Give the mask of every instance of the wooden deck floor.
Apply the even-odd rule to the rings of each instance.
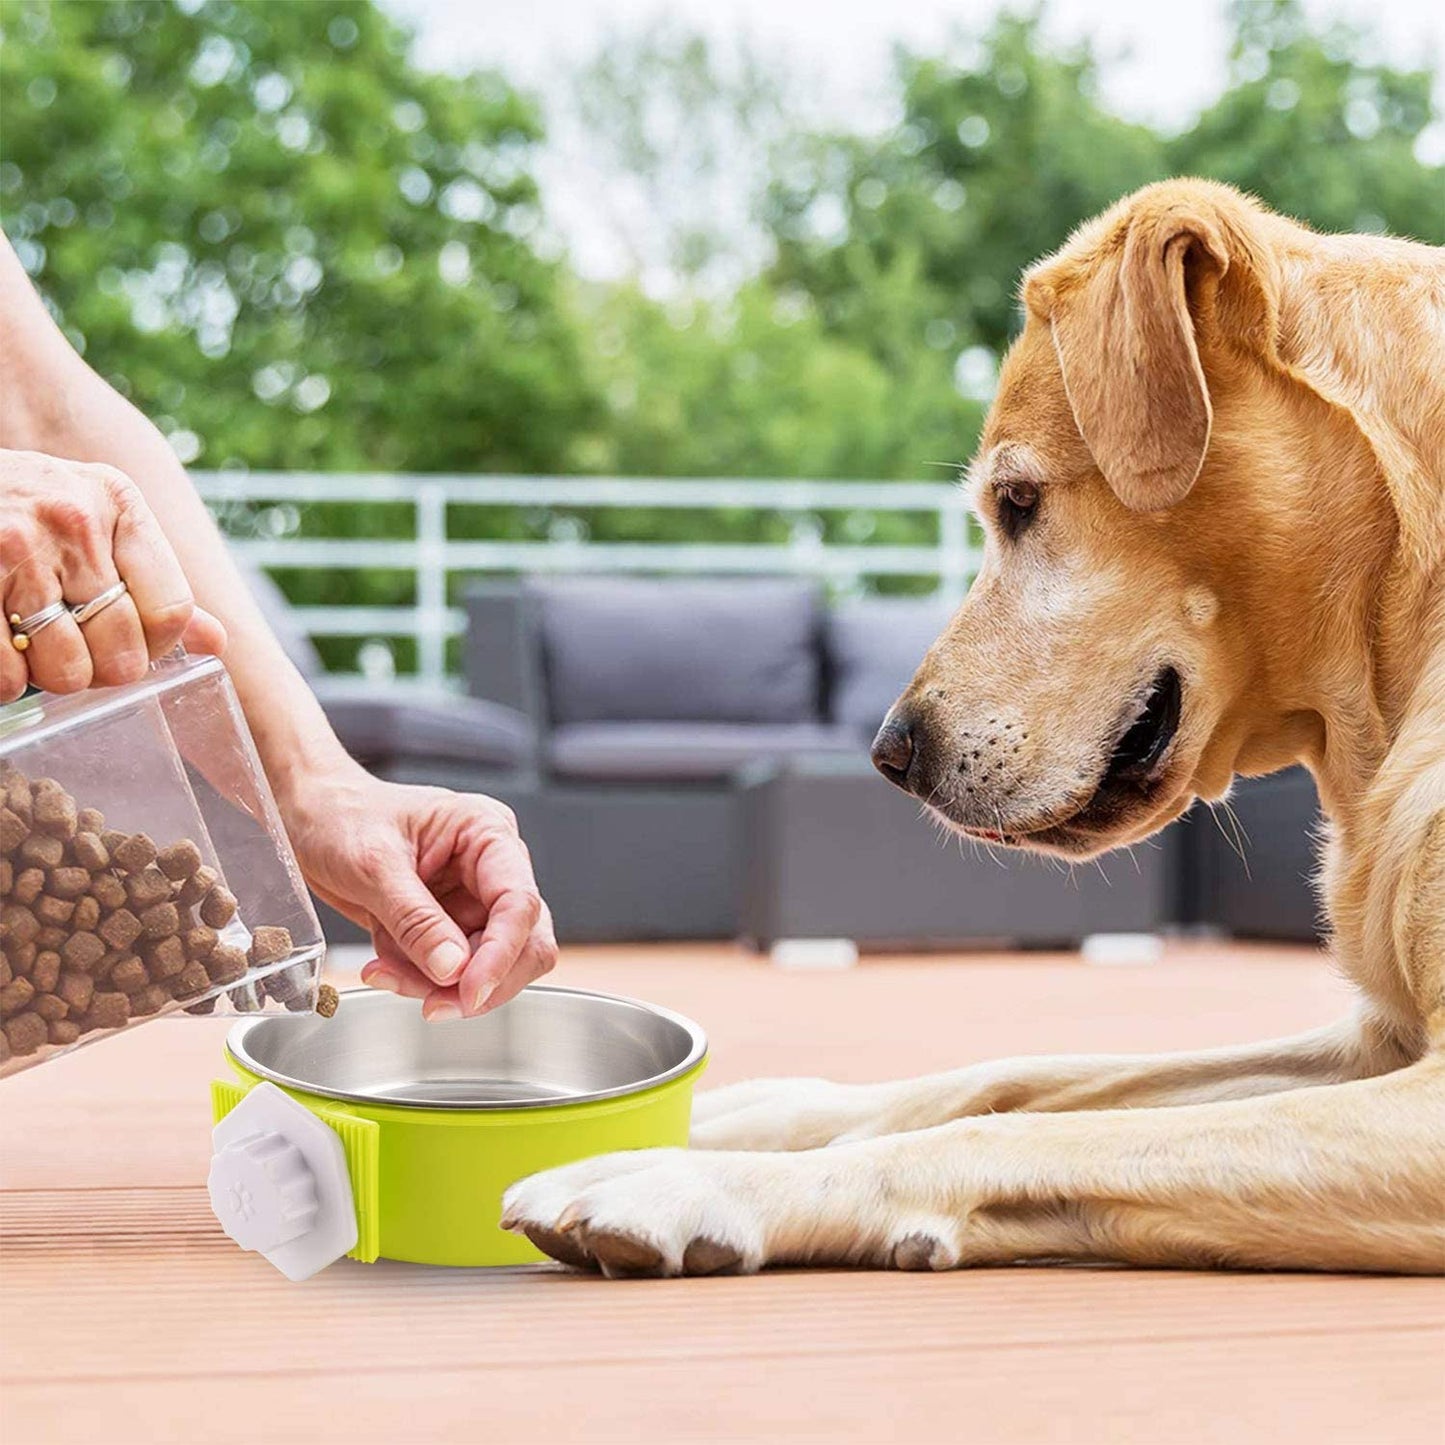
[[[209,1020],[163,1021],[0,1085],[0,1434],[6,1445],[40,1442],[544,1442],[821,1441],[1113,1442],[1438,1443],[1445,1428],[1445,1286],[1431,1280],[1190,1274],[1033,1268],[936,1275],[791,1272],[750,1279],[611,1283],[552,1270],[452,1271],[344,1262],[296,1286],[223,1238],[206,1205],[207,1082],[217,1069],[222,1029]],[[845,974],[784,974],[728,949],[575,950],[559,972],[563,981],[635,993],[695,1015],[712,1035],[711,1083],[789,1071],[858,1079],[920,1072],[1002,1052],[1182,1047],[1249,1039],[1325,1021],[1345,1006],[1344,990],[1306,950],[1183,949],[1151,968],[1097,969],[1065,957],[875,960]]]

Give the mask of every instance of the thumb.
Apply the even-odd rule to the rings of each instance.
[[[220,656],[227,646],[228,638],[224,625],[213,615],[198,607],[193,612],[180,640],[189,653]]]
[[[403,954],[429,979],[440,986],[454,983],[466,966],[470,955],[465,935],[422,882],[408,859],[399,856],[377,880],[377,896],[369,907],[373,917],[383,927]]]

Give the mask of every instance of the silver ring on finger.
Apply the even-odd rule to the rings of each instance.
[[[123,581],[118,581],[90,600],[70,607],[69,611],[77,624],[84,623],[127,594],[129,586]]]
[[[11,645],[16,651],[23,652],[28,649],[34,636],[53,622],[66,615],[71,609],[62,601],[57,601],[24,618],[17,613],[10,613],[8,619],[11,631]]]

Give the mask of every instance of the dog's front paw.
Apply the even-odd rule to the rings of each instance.
[[[796,1151],[822,1147],[846,1135],[866,1136],[887,1108],[886,1086],[873,1084],[843,1084],[815,1078],[783,1078],[745,1082],[702,1093],[695,1098],[690,1139],[695,1148],[723,1150]]]
[[[510,1187],[503,1201],[502,1227],[525,1235],[543,1252],[574,1267],[599,1269],[608,1277],[699,1275],[753,1272],[764,1263],[763,1229],[756,1206],[747,1202],[747,1192],[732,1189],[728,1162],[672,1148],[602,1156],[535,1175]]]

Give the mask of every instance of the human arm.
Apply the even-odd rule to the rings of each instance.
[[[493,1008],[552,966],[557,952],[550,921],[509,809],[485,797],[388,784],[371,777],[347,755],[310,690],[268,626],[185,470],[157,429],[86,364],[50,318],[9,244],[0,239],[0,447],[116,469],[135,488],[179,564],[190,594],[174,600],[172,612],[190,624],[192,602],[225,625],[227,665],[307,881],[322,898],[371,930],[379,958],[364,973],[370,983],[423,997],[429,1017]]]

